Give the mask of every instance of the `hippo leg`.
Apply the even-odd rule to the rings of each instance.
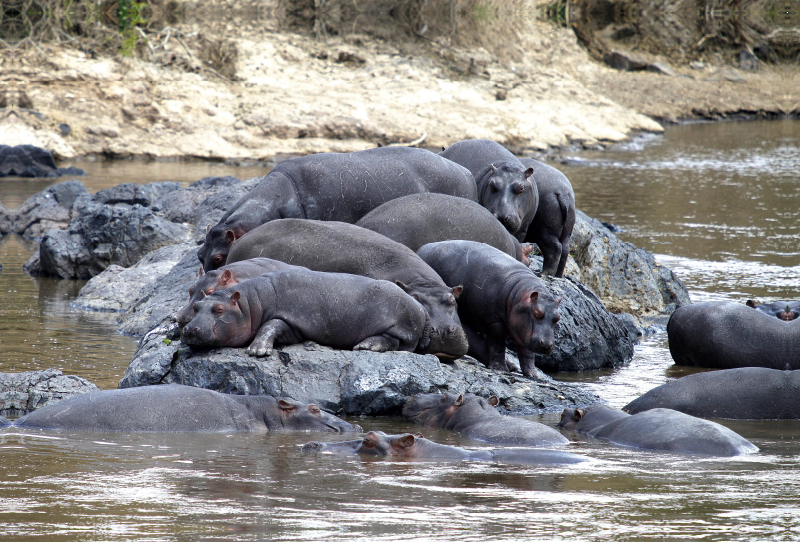
[[[539,239],[537,243],[543,255],[542,275],[556,275],[558,271],[559,265],[562,258],[562,242],[554,235],[550,234],[546,234]],[[566,265],[566,256],[564,256],[564,262]]]
[[[302,341],[292,331],[288,324],[281,320],[275,319],[268,321],[261,326],[252,342],[246,351],[249,355],[262,357],[271,355],[273,350],[273,346],[276,341],[282,344],[294,344]]]
[[[517,347],[516,351],[520,362],[521,371],[524,376],[529,378],[540,379],[543,377],[543,373],[534,364],[535,356],[533,352],[523,347]]]
[[[400,341],[396,338],[383,335],[374,336],[368,337],[353,347],[353,350],[367,350],[377,352],[383,352],[397,350],[400,345]]]
[[[467,337],[469,346],[468,354],[484,364],[487,368],[500,371],[508,371],[505,358],[506,349],[505,344],[505,329],[503,325],[499,323],[491,325],[486,337],[484,337],[467,326],[461,323]]]

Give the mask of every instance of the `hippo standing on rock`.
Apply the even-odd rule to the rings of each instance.
[[[302,449],[304,453],[325,452],[404,458],[411,459],[495,461],[499,462],[548,465],[573,464],[587,461],[585,458],[565,452],[524,448],[507,448],[492,450],[468,450],[458,447],[439,444],[424,438],[419,434],[388,435],[380,431],[373,431],[368,433],[361,439],[335,443],[313,441],[304,445]]]
[[[533,169],[524,167],[516,157],[503,146],[491,140],[482,139],[461,140],[444,149],[439,155],[463,166],[470,171],[477,185],[479,203],[488,209],[503,225],[511,233],[516,235],[519,240],[524,239],[525,233],[534,217],[539,203],[539,196],[532,178]]]
[[[254,188],[228,211],[216,225],[209,227],[204,244],[198,251],[198,257],[206,271],[218,268],[224,264],[232,242],[261,224],[281,218],[299,218],[354,223],[371,210],[390,200],[413,193],[438,192],[478,201],[474,180],[466,169],[429,151],[406,147],[384,147],[349,153],[322,153],[289,159],[280,163]]]
[[[467,199],[437,193],[423,193],[410,195],[390,201],[373,210],[356,223],[356,225],[379,233],[416,251],[423,245],[434,242],[450,240],[468,240],[485,243],[496,248],[520,261],[526,265],[530,263],[528,256],[532,250],[532,245],[522,246],[517,239],[506,230],[486,208],[477,203]]]
[[[559,277],[563,276],[569,253],[570,240],[576,219],[576,212],[574,192],[569,181],[563,173],[553,167],[529,158],[523,158],[519,160],[524,167],[532,168],[534,172],[533,176],[539,195],[539,203],[534,217],[524,237],[520,241],[536,243],[543,255],[543,264],[542,273]]]
[[[507,370],[505,357],[507,336],[515,343],[523,376],[535,377],[534,353],[550,354],[554,347],[555,328],[560,318],[559,309],[560,298],[554,298],[542,281],[533,274],[528,267],[490,246],[470,241],[447,241],[424,245],[417,253],[449,284],[458,284],[464,286],[458,302],[458,312],[469,342],[469,354],[491,369]]]
[[[784,321],[791,321],[797,319],[800,314],[800,302],[796,301],[781,301],[765,304],[758,305],[752,300],[748,300],[746,303],[747,306]]]
[[[424,426],[451,430],[461,432],[473,439],[492,443],[519,446],[551,446],[564,445],[569,442],[560,432],[541,423],[500,414],[495,407],[498,402],[497,397],[487,399],[471,394],[458,395],[449,393],[442,394],[419,394],[408,400],[403,408],[403,415],[413,422]]]
[[[597,406],[586,409],[565,409],[558,427],[586,434],[591,437],[608,441],[614,444],[649,450],[704,454],[720,456],[733,456],[757,452],[758,448],[732,430],[713,422],[693,417],[671,409],[659,408],[633,415],[604,406]]]
[[[293,219],[270,221],[238,239],[231,249],[228,259],[231,263],[258,257],[267,257],[318,271],[347,273],[395,282],[408,294],[421,303],[429,315],[431,328],[430,343],[420,352],[459,357],[467,353],[467,339],[461,326],[456,308],[456,298],[460,295],[461,287],[449,288],[438,274],[412,250],[379,234],[357,226],[340,222]]]
[[[315,404],[304,404],[289,398],[277,398],[270,396],[229,395],[205,389],[175,384],[169,384],[91,392],[52,403],[20,418],[14,423],[15,427],[105,432],[110,431],[139,432],[229,432],[244,431],[267,432],[292,430],[338,432],[361,432],[361,428],[323,411]]]
[[[250,344],[247,353],[256,356],[271,355],[274,344],[295,344],[309,340],[335,348],[382,352],[392,350],[412,351],[425,348],[429,341],[430,327],[425,311],[420,304],[392,283],[344,273],[325,273],[300,269],[291,269],[272,272],[243,282],[231,288],[215,292],[193,305],[194,316],[183,328],[180,339],[183,343],[196,348],[240,347]]]

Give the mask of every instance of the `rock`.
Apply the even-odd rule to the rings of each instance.
[[[470,357],[461,358],[451,365],[442,364],[435,356],[400,352],[377,353],[364,351],[340,351],[310,343],[288,346],[265,358],[248,357],[244,349],[225,348],[206,351],[195,351],[167,337],[174,336],[174,329],[167,324],[157,328],[143,338],[119,386],[123,388],[160,383],[180,383],[214,390],[226,393],[288,395],[298,400],[317,403],[324,409],[347,415],[399,415],[407,399],[416,394],[438,391],[469,392],[484,396],[497,395],[503,406],[515,414],[530,414],[546,410],[559,411],[568,405],[585,405],[600,402],[596,396],[579,390],[576,386],[558,382],[545,376],[540,380],[531,380],[520,375],[492,372]]]
[[[175,182],[158,182],[144,185],[133,183],[123,183],[113,187],[97,192],[94,197],[95,202],[111,205],[121,203],[132,205],[136,204],[148,207],[160,197],[181,188],[179,183]]]
[[[237,184],[229,181],[227,182],[220,181],[220,188],[210,195],[195,209],[193,219],[195,226],[195,230],[194,234],[196,239],[204,239],[205,237],[208,225],[215,225],[229,209],[252,189],[256,185],[264,178],[258,177]]]
[[[63,174],[74,175],[85,175],[84,171],[73,167],[64,169],[58,169],[52,155],[48,150],[31,145],[20,145],[14,146],[0,145],[0,177],[12,176],[27,177],[58,177]]]
[[[690,68],[696,70],[700,70],[705,68],[704,62],[700,61],[692,61],[690,64]]]
[[[241,185],[241,180],[231,176],[211,177],[200,179],[186,188],[171,191],[159,197],[151,207],[151,210],[167,220],[174,222],[183,222],[195,225],[199,219],[196,215],[198,208],[206,199],[217,194],[221,191],[229,191],[233,189],[239,193],[234,187]],[[202,222],[203,228],[207,223]]]
[[[98,387],[87,380],[74,375],[64,375],[61,371],[54,369],[49,369],[42,371],[36,371],[17,373],[0,373],[0,415],[16,417],[23,415],[53,402],[91,391],[98,391]]]
[[[646,69],[648,65],[645,61],[629,53],[614,51],[604,55],[603,61],[612,68],[622,71],[638,71]]]
[[[72,206],[79,197],[90,197],[89,193],[82,183],[76,180],[71,180],[51,186],[30,197],[19,208],[4,211],[9,221],[0,221],[0,233],[16,233],[39,242],[46,232],[52,229],[66,229],[70,223]]]
[[[738,83],[743,83],[747,80],[735,70],[732,68],[725,68],[719,72],[719,76],[723,78],[728,81]]]
[[[669,76],[674,76],[675,74],[674,70],[673,70],[663,62],[655,62],[647,65],[647,71]]]

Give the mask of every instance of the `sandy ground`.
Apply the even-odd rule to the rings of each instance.
[[[32,144],[48,148],[62,160],[95,153],[108,156],[199,157],[208,159],[259,160],[283,154],[359,150],[380,145],[413,143],[434,149],[464,138],[491,138],[525,154],[546,152],[572,145],[591,147],[622,141],[639,131],[661,131],[664,122],[695,118],[722,118],[733,115],[773,116],[799,109],[798,77],[766,68],[753,75],[722,64],[701,69],[672,65],[675,75],[616,71],[592,59],[579,45],[572,31],[532,17],[515,43],[517,54],[494,53],[482,47],[457,46],[445,40],[406,39],[398,43],[355,33],[345,36],[318,37],[234,20],[226,22],[227,38],[239,50],[233,79],[203,66],[195,45],[199,26],[186,23],[150,36],[148,60],[89,54],[70,47],[46,45],[0,58],[0,144]]]

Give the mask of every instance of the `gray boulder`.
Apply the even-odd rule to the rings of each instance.
[[[34,371],[18,373],[0,373],[0,415],[14,417],[23,415],[53,402],[91,391],[98,391],[98,387],[85,379],[74,375],[64,375],[61,371],[54,369],[49,369],[42,371]]]
[[[63,230],[67,228],[72,217],[71,211],[76,200],[82,197],[90,197],[89,193],[82,183],[76,179],[53,185],[30,197],[19,207],[15,209],[9,209],[3,208],[0,214],[0,233],[15,233],[34,240],[39,241],[48,230],[55,229]]]
[[[112,205],[119,203],[124,203],[129,205],[133,205],[137,204],[145,207],[149,207],[157,200],[164,195],[180,189],[180,184],[176,182],[157,182],[143,185],[135,183],[123,183],[113,187],[106,189],[97,192],[93,198],[95,202]]]
[[[231,176],[223,177],[208,177],[199,180],[187,187],[164,194],[153,203],[151,209],[160,216],[172,222],[189,223],[193,225],[198,224],[198,217],[195,216],[199,207],[209,198],[220,192],[226,193],[234,190],[237,194],[244,193],[238,187],[242,184],[240,180]],[[201,226],[205,228],[205,222]]]
[[[51,152],[45,149],[30,145],[20,145],[14,146],[0,145],[0,177],[10,176],[29,177],[59,177],[63,175],[85,175],[84,171],[75,167],[57,168]]]

